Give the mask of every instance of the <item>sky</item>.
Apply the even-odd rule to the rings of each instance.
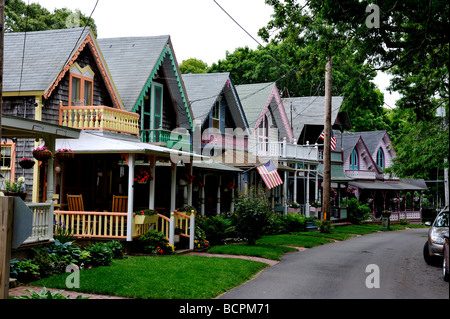
[[[86,16],[90,16],[95,6],[92,16],[97,26],[97,38],[144,36],[170,35],[178,63],[190,58],[196,58],[205,62],[210,66],[215,62],[225,58],[227,50],[231,53],[237,48],[247,46],[252,49],[256,49],[259,43],[264,44],[257,34],[258,30],[266,25],[270,20],[273,13],[273,8],[265,4],[264,0],[160,0],[99,0],[96,7],[97,0],[30,0],[30,2],[36,2],[51,11],[57,8],[67,7],[72,10],[78,9]],[[394,107],[398,94],[390,95],[385,89],[389,83],[388,77],[382,73],[374,81],[385,94],[385,103],[389,106]],[[224,9],[236,22],[231,19],[220,7]],[[242,28],[246,30],[252,37],[247,34]]]

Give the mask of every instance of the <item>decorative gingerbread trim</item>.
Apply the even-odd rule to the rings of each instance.
[[[79,47],[67,64],[66,64],[53,83],[44,95],[45,100],[49,97],[59,84],[71,67],[76,61],[81,53],[88,44],[89,46],[99,69],[108,91],[112,99],[115,108],[120,109],[120,104],[117,96],[114,90],[111,82],[108,76],[108,74],[98,52],[91,34],[88,34],[83,42]]]

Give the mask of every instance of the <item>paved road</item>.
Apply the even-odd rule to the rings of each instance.
[[[411,229],[407,230],[377,233],[354,238],[345,241],[333,243],[298,252],[286,254],[280,263],[266,270],[256,278],[228,292],[219,298],[223,299],[325,299],[373,299],[449,299],[449,284],[443,281],[441,274],[441,267],[427,265],[424,261],[422,255],[422,249],[426,239],[427,229]],[[366,284],[366,280],[369,285],[376,286],[369,289]],[[377,267],[379,276],[377,281]]]

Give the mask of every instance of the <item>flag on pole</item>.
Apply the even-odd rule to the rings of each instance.
[[[332,150],[335,150],[336,149],[337,139],[334,135],[333,130],[331,130],[331,136],[330,145]],[[320,139],[324,140],[325,134],[324,130],[319,137]]]
[[[280,177],[275,166],[274,165],[272,161],[270,161],[263,165],[260,165],[257,169],[266,185],[269,189],[271,189],[279,185],[283,184],[283,182]]]

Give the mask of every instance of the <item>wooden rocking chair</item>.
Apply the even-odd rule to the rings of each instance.
[[[67,199],[69,211],[84,211],[84,207],[83,198],[81,194],[79,195],[67,195]]]
[[[112,212],[127,212],[128,208],[128,197],[126,196],[119,196],[113,195]]]
[[[82,195],[71,195],[67,194],[67,198],[68,206],[69,211],[73,211],[84,212],[84,204]],[[92,223],[88,223],[87,220],[84,225],[87,229],[87,233],[90,234],[92,233]],[[82,233],[80,224],[78,231]]]

